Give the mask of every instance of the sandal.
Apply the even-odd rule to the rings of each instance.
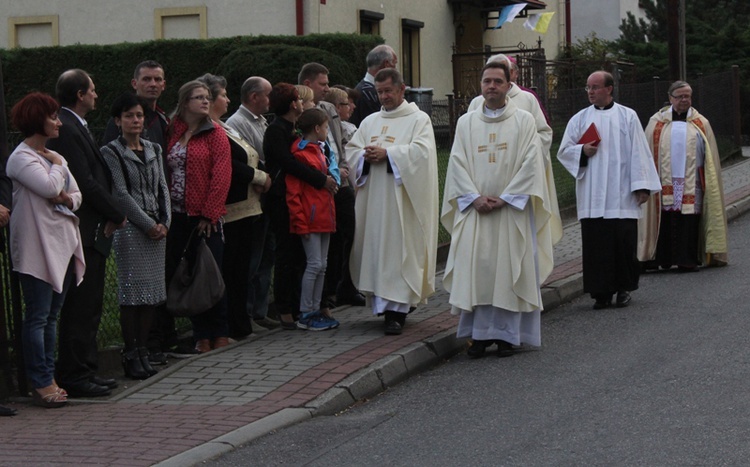
[[[59,386],[54,378],[53,378],[52,382],[52,386],[55,388],[56,392],[61,394],[67,397],[68,395],[67,391],[63,388]]]
[[[33,404],[45,408],[58,408],[64,406],[67,402],[67,394],[59,393],[59,388],[55,389],[53,387],[52,392],[43,395],[39,391],[39,389],[35,389],[32,393]]]

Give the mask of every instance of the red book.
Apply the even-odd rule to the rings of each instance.
[[[586,144],[590,143],[596,146],[601,142],[601,138],[596,127],[594,123],[592,123],[585,132],[579,140],[577,144]]]

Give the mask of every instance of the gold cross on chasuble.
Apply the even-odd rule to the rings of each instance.
[[[380,135],[376,136],[371,136],[370,143],[376,145],[374,146],[382,147],[383,142],[393,144],[395,141],[395,137],[391,136],[387,136],[388,126],[383,126]]]
[[[477,151],[479,154],[488,152],[488,163],[496,163],[497,159],[498,151],[507,149],[507,143],[497,143],[497,133],[489,133],[489,144],[479,146]]]

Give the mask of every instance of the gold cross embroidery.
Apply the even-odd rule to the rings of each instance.
[[[489,151],[488,156],[488,163],[496,163],[497,159],[498,151],[507,149],[507,143],[497,143],[497,133],[490,133],[489,138],[489,145],[479,145],[477,152],[480,153],[484,153]]]
[[[387,126],[383,126],[380,135],[371,137],[370,140],[371,145],[374,143],[375,146],[382,146],[383,141],[384,142],[392,144],[395,142],[395,137],[386,135],[389,127]]]

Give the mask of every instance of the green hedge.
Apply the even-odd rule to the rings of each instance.
[[[93,75],[99,99],[98,108],[87,116],[92,127],[101,127],[106,123],[111,103],[118,94],[131,89],[130,82],[135,64],[150,58],[161,63],[166,69],[167,87],[159,103],[168,113],[173,110],[180,85],[207,72],[223,74],[229,79],[228,92],[232,101],[230,113],[239,105],[239,87],[244,78],[253,75],[265,76],[273,83],[281,81],[296,83],[297,74],[304,62],[319,61],[331,69],[330,84],[355,85],[365,73],[365,56],[370,49],[384,41],[378,36],[350,34],[317,34],[305,36],[247,36],[202,40],[162,40],[111,45],[80,45],[23,49],[0,50],[7,112],[17,100],[35,89],[53,94],[57,78],[62,71],[71,68],[81,68]]]

